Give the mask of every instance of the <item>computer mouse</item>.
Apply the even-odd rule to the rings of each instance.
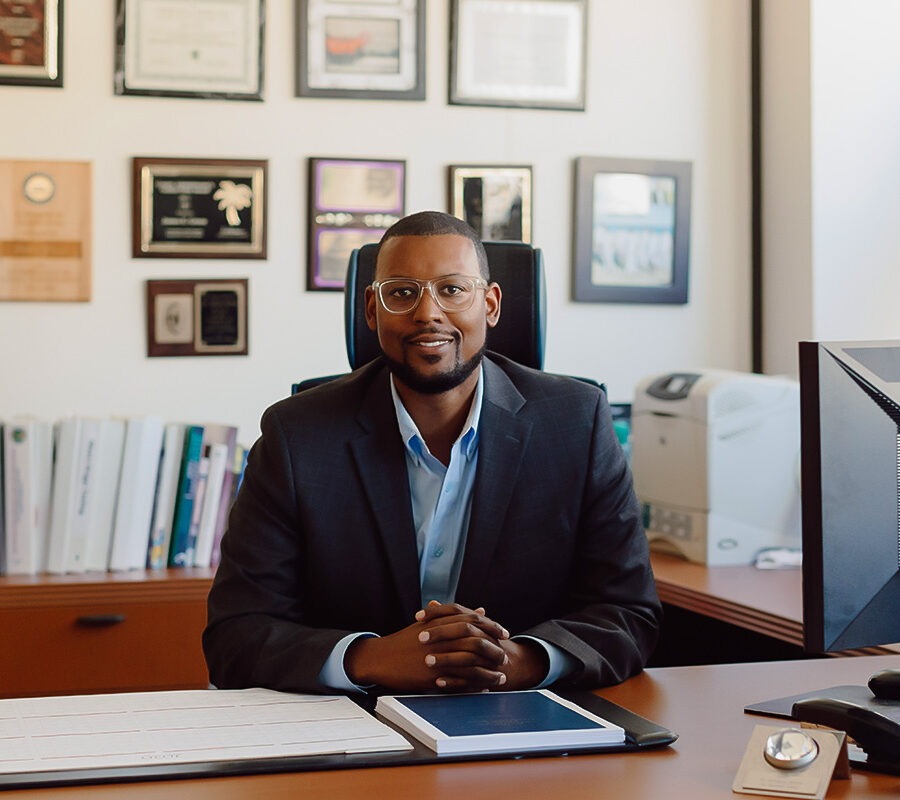
[[[900,669],[887,669],[873,675],[868,682],[868,687],[878,699],[900,700]]]

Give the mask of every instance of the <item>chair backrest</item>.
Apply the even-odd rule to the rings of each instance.
[[[502,292],[501,314],[498,324],[487,332],[487,348],[526,366],[542,370],[546,329],[546,293],[541,250],[519,242],[485,242],[491,279],[499,284]],[[377,335],[368,328],[365,318],[364,291],[374,280],[377,245],[371,244],[353,251],[350,258],[345,289],[345,336],[348,359],[352,370],[362,366],[380,354]]]

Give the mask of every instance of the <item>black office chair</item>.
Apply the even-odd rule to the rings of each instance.
[[[486,349],[500,353],[525,366],[541,370],[543,365],[546,324],[546,293],[541,250],[519,242],[484,242],[492,279],[500,285],[502,292],[501,316],[498,324],[487,331]],[[365,319],[365,289],[374,279],[377,245],[369,244],[351,253],[345,287],[345,337],[348,360],[352,370],[369,362],[380,354],[377,334],[369,329]],[[296,393],[337,378],[339,374],[304,380],[293,385],[292,392]]]

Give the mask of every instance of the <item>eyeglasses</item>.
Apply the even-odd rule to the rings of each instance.
[[[374,282],[372,286],[385,310],[393,314],[406,314],[416,309],[427,288],[436,304],[446,312],[460,312],[468,310],[473,304],[477,290],[488,287],[487,281],[482,278],[459,275],[447,275],[427,281],[422,281],[412,278],[394,278]]]

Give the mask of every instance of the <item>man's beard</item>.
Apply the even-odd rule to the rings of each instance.
[[[483,344],[478,352],[465,362],[458,362],[451,369],[439,374],[431,375],[422,375],[409,364],[397,361],[384,354],[385,359],[392,374],[401,382],[412,390],[421,394],[440,394],[451,390],[462,384],[475,370],[481,363],[485,349]]]

